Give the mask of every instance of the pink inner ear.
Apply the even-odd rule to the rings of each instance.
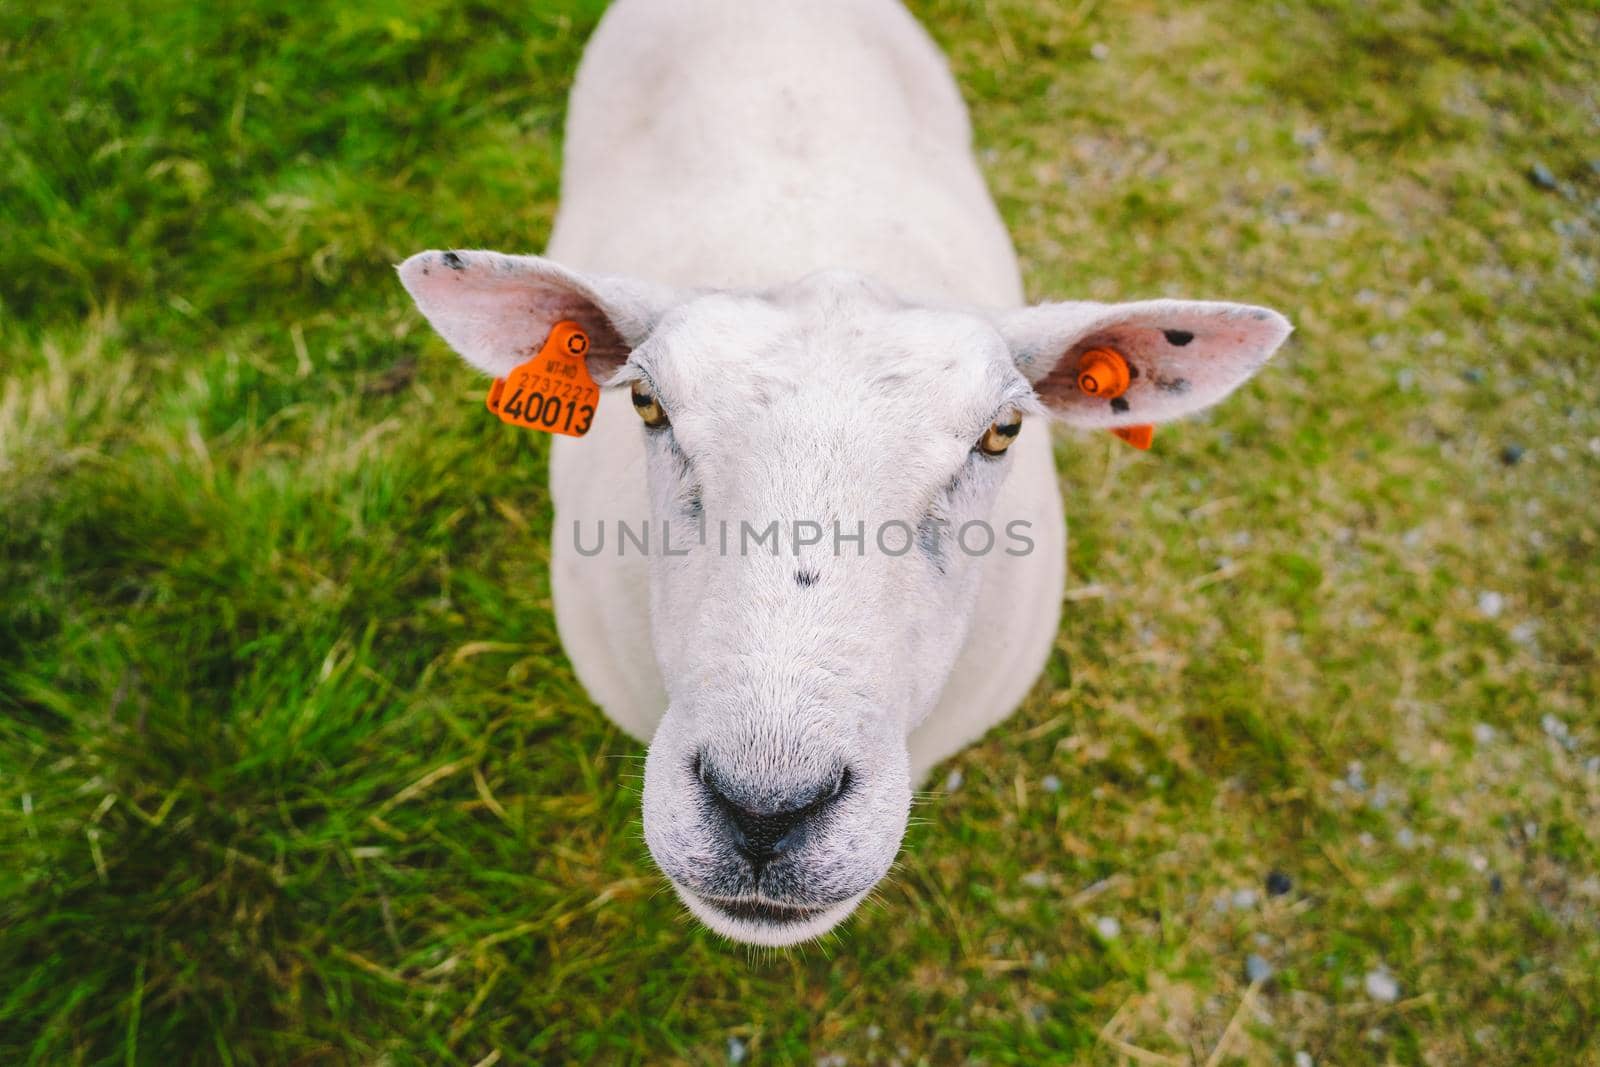
[[[1065,421],[1092,429],[1160,422],[1187,415],[1217,402],[1250,377],[1267,361],[1289,331],[1287,321],[1265,309],[1234,306],[1195,314],[1195,309],[1152,302],[1150,307],[1088,333],[1075,341],[1047,376],[1035,385],[1041,400]],[[1119,397],[1086,395],[1077,385],[1078,368],[1085,351],[1106,347],[1122,355],[1128,366],[1130,383]]]
[[[589,336],[588,368],[597,382],[605,383],[628,358],[629,348],[582,282],[543,260],[472,251],[418,254],[399,267],[402,281],[437,332],[473,366],[500,378],[537,353],[557,321],[577,321]]]

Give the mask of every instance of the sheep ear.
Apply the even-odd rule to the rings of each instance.
[[[1166,300],[1116,304],[1084,302],[1048,304],[1007,313],[998,324],[1020,370],[1031,381],[1040,400],[1058,419],[1085,428],[1106,428],[1157,423],[1187,415],[1218,402],[1253,375],[1271,357],[1293,329],[1287,319],[1271,309],[1230,303]],[[1126,387],[1092,394],[1079,385],[1079,371],[1095,360],[1094,350],[1112,350],[1126,363]]]
[[[588,365],[592,377],[603,386],[627,360],[633,348],[644,341],[662,314],[681,298],[675,290],[628,278],[578,274],[544,258],[482,251],[425,251],[412,256],[398,267],[400,280],[435,330],[472,366],[500,378],[537,353],[555,322],[575,320],[589,335]]]

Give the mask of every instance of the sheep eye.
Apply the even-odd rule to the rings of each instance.
[[[634,408],[648,428],[657,429],[667,426],[669,422],[667,415],[651,387],[642,379],[634,379],[631,387],[632,401]]]
[[[1021,414],[1013,412],[1004,416],[991,425],[979,440],[976,447],[981,452],[990,456],[999,456],[1009,448],[1019,434],[1021,426]]]

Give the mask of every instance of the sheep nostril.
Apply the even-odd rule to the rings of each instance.
[[[778,801],[752,800],[746,791],[732,784],[706,760],[697,757],[694,769],[712,813],[730,844],[756,867],[803,845],[817,821],[849,788],[850,776],[848,768],[809,789],[793,791]]]

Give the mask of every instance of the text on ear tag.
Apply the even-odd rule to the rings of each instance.
[[[493,382],[485,400],[487,409],[505,423],[542,432],[582,437],[591,429],[600,398],[600,391],[588,369],[586,359],[589,343],[586,333],[573,321],[562,321],[555,324],[537,353],[506,376]]]

